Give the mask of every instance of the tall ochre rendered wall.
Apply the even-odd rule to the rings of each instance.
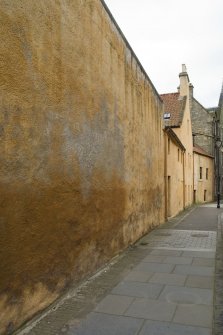
[[[101,1],[97,0],[54,1],[0,0],[0,148],[0,333],[4,334],[12,331],[37,312],[50,304],[68,288],[71,283],[79,283],[123,249],[164,220],[164,208],[162,106],[159,96],[128,44]]]

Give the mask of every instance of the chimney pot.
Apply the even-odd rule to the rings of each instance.
[[[187,72],[187,69],[185,64],[182,64],[182,72]]]

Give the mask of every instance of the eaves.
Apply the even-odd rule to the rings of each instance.
[[[164,130],[167,134],[178,147],[184,152],[186,151],[186,149],[182,143],[179,138],[172,129],[173,127],[166,126]],[[179,126],[175,126],[174,128],[179,128]]]

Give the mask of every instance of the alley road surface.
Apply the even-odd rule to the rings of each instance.
[[[70,335],[193,335],[218,335],[223,334],[223,327],[222,323],[223,309],[222,287],[223,283],[222,238],[221,233],[222,221],[221,217],[222,209],[217,209],[215,204],[209,204],[201,206],[190,208],[145,236],[134,245],[117,257],[107,266],[77,289],[72,289],[62,298],[41,315],[16,332],[16,334],[53,335],[65,334]]]

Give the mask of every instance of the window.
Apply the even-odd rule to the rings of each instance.
[[[208,180],[208,168],[206,168],[206,180]]]
[[[202,179],[202,167],[200,167],[200,179]]]
[[[178,163],[180,160],[180,150],[178,148]]]
[[[207,190],[204,190],[204,201],[206,201]]]

